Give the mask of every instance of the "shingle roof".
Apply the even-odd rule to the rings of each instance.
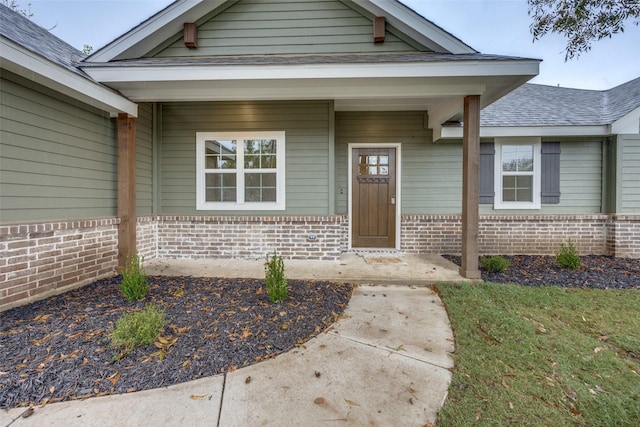
[[[27,18],[5,6],[0,3],[0,36],[5,38],[44,58],[65,68],[70,71],[86,76],[77,66],[79,62],[85,57],[80,51],[55,36],[45,29],[39,26]]]
[[[481,126],[492,127],[503,126],[507,127],[520,126],[561,126],[606,125],[612,123],[640,106],[640,77],[614,88],[603,91],[574,89],[533,84],[526,84],[516,89],[494,103],[484,108],[481,113]]]
[[[403,52],[401,53],[372,53],[338,54],[276,55],[251,55],[194,57],[144,58],[96,63],[97,62],[83,62],[80,67],[120,67],[124,66],[131,67],[154,66],[200,66],[215,65],[219,66],[240,65],[295,65],[318,64],[399,63],[424,63],[454,61],[488,61],[515,60],[532,61],[532,59],[517,57],[475,53],[469,54],[450,54],[427,52]]]

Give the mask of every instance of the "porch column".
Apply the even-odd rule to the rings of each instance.
[[[118,228],[118,265],[120,269],[124,268],[126,264],[126,257],[136,251],[136,195],[135,191],[136,181],[136,159],[135,154],[136,146],[135,142],[136,138],[136,119],[128,117],[127,113],[119,113],[117,121],[118,161],[118,187],[117,214],[120,220]]]
[[[462,206],[462,255],[460,273],[464,278],[477,279],[481,278],[478,263],[479,191],[479,183],[480,107],[480,95],[471,95],[464,98],[463,151],[463,183]]]

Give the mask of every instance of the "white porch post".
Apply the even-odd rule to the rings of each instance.
[[[460,273],[464,278],[477,279],[481,278],[478,263],[479,193],[479,182],[480,106],[480,95],[471,95],[464,98],[463,153],[463,183],[462,206],[462,255]]]

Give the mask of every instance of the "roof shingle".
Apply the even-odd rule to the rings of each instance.
[[[44,58],[67,69],[72,72],[86,76],[76,65],[85,57],[80,51],[58,38],[48,31],[10,8],[0,4],[0,36],[5,38]]]
[[[593,125],[606,125],[614,122],[640,106],[640,77],[611,89],[602,91],[575,89],[533,84],[526,84],[516,89],[494,103],[484,108],[481,113],[481,126],[492,127],[537,126],[570,126]]]

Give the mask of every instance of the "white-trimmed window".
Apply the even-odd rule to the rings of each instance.
[[[196,132],[197,210],[284,210],[286,205],[285,200],[285,132],[263,131],[253,131],[249,132]]]
[[[495,194],[494,209],[540,209],[541,205],[540,191],[541,187],[541,159],[540,150],[541,144],[539,138],[496,138],[495,149],[495,177],[494,181],[495,187]]]

